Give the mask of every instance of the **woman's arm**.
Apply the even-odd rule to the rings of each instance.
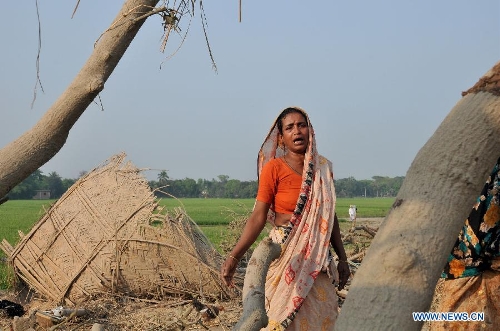
[[[330,239],[330,242],[333,248],[339,259],[339,262],[337,266],[337,269],[339,273],[339,284],[338,289],[342,290],[346,284],[348,280],[350,275],[350,271],[349,266],[347,262],[347,258],[341,237],[339,224],[338,219],[336,213],[334,216],[334,223]]]
[[[238,241],[222,265],[220,273],[221,275],[221,280],[228,286],[233,286],[233,276],[237,266],[238,262],[258,237],[265,225],[270,205],[260,201],[256,201],[255,207],[245,225],[242,233]]]

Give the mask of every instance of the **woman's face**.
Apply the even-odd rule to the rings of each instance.
[[[306,150],[309,143],[309,128],[306,120],[304,116],[300,113],[294,113],[287,114],[282,120],[282,140],[287,150],[296,153],[304,154]]]

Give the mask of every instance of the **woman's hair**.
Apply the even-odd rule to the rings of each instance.
[[[307,123],[307,117],[304,112],[299,109],[291,107],[284,109],[278,117],[277,121],[277,125],[279,133],[282,134],[283,134],[283,130],[282,132],[283,127],[282,124],[283,126],[282,120],[289,114],[293,113],[297,113],[301,114],[304,118],[306,122],[307,125],[309,125],[308,121]]]

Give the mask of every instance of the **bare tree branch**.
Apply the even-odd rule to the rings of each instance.
[[[127,0],[117,16],[111,26],[116,26],[105,33],[97,44],[93,52],[74,80],[33,128],[0,150],[0,196],[5,196],[10,190],[33,172],[51,159],[62,147],[65,143],[70,130],[88,106],[103,89],[104,85],[144,22],[145,18],[152,13],[159,0]],[[124,16],[130,19],[123,20]]]
[[[36,61],[36,83],[35,83],[33,99],[31,105],[32,109],[36,100],[37,92],[37,88],[39,84],[41,91],[44,92],[42,82],[41,84],[40,75],[40,64],[41,42],[41,26],[40,17],[39,13],[38,0],[35,1],[36,7],[38,26],[38,47]]]

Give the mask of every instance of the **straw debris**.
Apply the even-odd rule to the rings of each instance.
[[[62,305],[88,311],[85,317],[72,316],[57,323],[57,319],[47,318],[46,322],[53,325],[43,329],[60,330],[88,330],[92,329],[119,330],[176,330],[199,329],[229,330],[241,313],[241,293],[234,289],[229,289],[219,281],[218,274],[223,258],[194,222],[183,209],[163,210],[140,170],[125,160],[125,154],[121,153],[112,157],[80,179],[56,202],[46,212],[27,235],[20,233],[21,241],[14,247],[4,239],[0,244],[21,283],[27,285],[22,293],[0,295],[22,303],[27,312],[24,316],[15,320],[0,318],[0,328],[10,329],[21,322],[34,328],[40,327],[40,317],[49,316],[54,308]],[[242,282],[237,288],[242,286],[243,274],[235,278]]]

